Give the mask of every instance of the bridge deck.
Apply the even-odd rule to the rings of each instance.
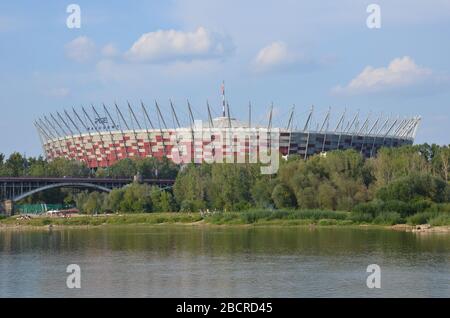
[[[34,192],[42,188],[43,190],[47,189],[53,185],[56,187],[59,185],[66,187],[71,187],[86,188],[92,186],[97,187],[100,189],[104,188],[109,189],[120,188],[133,182],[133,179],[128,179],[120,178],[116,179],[112,178],[84,178],[66,177],[62,178],[44,177],[0,177],[0,201],[9,200],[15,200],[22,197],[28,193]],[[140,182],[147,184],[154,185],[162,187],[166,186],[170,186],[174,184],[174,180],[168,179],[144,179]]]

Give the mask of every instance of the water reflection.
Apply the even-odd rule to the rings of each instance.
[[[45,231],[0,231],[0,296],[58,296],[62,296],[181,297],[318,297],[322,296],[391,297],[403,296],[410,297],[450,297],[450,234],[419,234],[376,229],[285,227],[241,227],[237,228],[197,226],[127,226],[123,227],[103,227],[92,229],[72,229]],[[65,286],[65,267],[73,262],[82,267],[82,290],[68,290]],[[366,266],[372,263],[380,264],[382,271],[382,289],[370,290],[365,286]]]

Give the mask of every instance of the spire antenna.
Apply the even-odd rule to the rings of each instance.
[[[226,106],[225,89],[225,81],[223,81],[221,86],[222,98],[222,117],[226,117]]]

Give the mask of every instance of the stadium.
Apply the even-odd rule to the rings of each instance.
[[[116,104],[112,107],[92,105],[86,108],[66,110],[43,116],[34,122],[40,138],[45,156],[49,161],[59,158],[73,159],[84,162],[92,169],[107,167],[124,158],[149,157],[161,158],[165,156],[177,163],[186,162],[200,163],[211,157],[228,162],[239,155],[249,156],[253,149],[262,148],[258,144],[252,149],[253,141],[268,137],[272,145],[276,145],[277,149],[282,156],[297,155],[305,159],[314,154],[325,154],[329,151],[339,149],[354,149],[366,157],[373,157],[381,147],[395,147],[413,144],[417,129],[421,120],[419,116],[408,118],[379,117],[372,119],[370,115],[361,120],[359,112],[351,116],[345,111],[332,123],[331,109],[327,111],[319,122],[313,123],[314,107],[307,111],[304,116],[297,116],[293,107],[290,111],[283,127],[273,127],[273,104],[270,108],[265,124],[252,124],[251,104],[248,108],[248,120],[240,121],[232,116],[223,89],[222,96],[222,110],[220,116],[213,117],[211,108],[207,102],[206,112],[208,119],[203,122],[195,119],[192,105],[187,101],[187,111],[180,114],[180,110],[176,110],[171,100],[165,109],[156,101],[152,112],[142,101],[138,107],[132,107],[128,102],[125,111]],[[294,124],[296,120],[303,120],[301,126]],[[187,122],[182,125],[180,118]],[[242,134],[245,138],[237,138]]]

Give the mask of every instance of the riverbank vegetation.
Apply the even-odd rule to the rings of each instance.
[[[236,223],[245,224],[283,222],[292,223],[379,224],[388,225],[405,223],[413,225],[427,223],[434,225],[450,225],[450,187],[449,183],[450,161],[450,147],[422,145],[380,149],[376,158],[364,159],[356,150],[333,151],[323,155],[312,156],[306,161],[297,156],[290,156],[288,160],[280,160],[280,167],[277,175],[260,175],[260,166],[247,164],[192,164],[179,168],[166,159],[159,161],[153,158],[123,159],[108,169],[97,169],[95,176],[130,177],[138,173],[147,178],[176,178],[174,189],[162,189],[142,184],[133,184],[106,194],[94,192],[63,193],[65,203],[72,202],[84,214],[115,213],[139,213],[182,212],[189,213],[203,211],[202,218],[207,222],[218,224]],[[20,162],[16,153],[15,158],[4,161],[0,156],[0,171],[11,171],[19,175],[25,171],[29,174],[39,174],[43,171],[48,174],[57,175],[89,174],[83,164],[60,159],[50,163],[38,161],[45,169],[31,168],[32,164],[25,170],[18,169],[13,162]]]

